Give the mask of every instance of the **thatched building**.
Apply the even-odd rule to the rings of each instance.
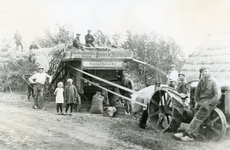
[[[181,72],[184,72],[188,81],[199,78],[199,68],[203,65],[208,65],[211,69],[212,75],[217,78],[220,82],[225,82],[230,81],[230,33],[222,33],[220,34],[216,34],[208,35],[206,39],[198,46],[194,49],[196,50],[190,54],[189,57],[184,65],[181,70]]]

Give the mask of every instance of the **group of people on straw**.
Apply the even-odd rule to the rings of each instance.
[[[88,47],[95,47],[94,42],[95,40],[93,35],[91,35],[91,30],[87,30],[88,33],[85,35],[85,46]],[[77,32],[76,37],[73,41],[73,46],[77,48],[78,49],[84,50],[83,44],[80,42],[80,35],[82,34],[78,33]]]
[[[175,138],[179,140],[187,142],[190,141],[194,141],[194,139],[200,138],[199,132],[202,124],[208,117],[212,111],[213,111],[221,97],[221,90],[219,85],[218,80],[211,75],[209,66],[203,66],[199,69],[200,75],[200,79],[197,86],[195,90],[194,101],[195,101],[194,112],[194,116],[187,129],[183,132],[178,133],[174,134],[174,138]],[[184,86],[186,84],[186,80],[185,79],[184,80],[185,74],[179,73],[175,70],[175,65],[171,65],[171,71],[168,76],[169,82],[168,81],[169,86],[173,87],[174,88],[179,92],[177,93],[182,93],[186,94],[187,92]],[[176,76],[179,76],[179,81],[177,85],[177,81]]]
[[[14,33],[13,39],[16,45],[16,48],[18,51],[20,46],[21,48],[20,47],[21,51],[22,53],[23,51],[23,45],[22,38],[18,30],[16,30],[15,35]],[[39,48],[35,43],[35,41],[32,41],[32,43],[29,48],[30,51],[34,49],[35,50]]]
[[[69,114],[70,115],[72,115],[74,102],[75,104],[77,101],[79,96],[78,93],[77,88],[72,84],[73,82],[73,80],[69,78],[67,81],[67,84],[65,88],[63,82],[58,82],[57,87],[54,92],[54,93],[56,96],[55,100],[56,102],[56,107],[57,115],[63,115],[67,114],[69,108],[70,109]],[[46,109],[44,106],[44,91],[46,80],[49,79],[49,83],[51,82],[52,78],[51,76],[44,72],[44,67],[40,66],[38,69],[38,72],[34,72],[34,76],[33,74],[29,79],[30,84],[28,86],[28,100],[30,100],[30,98],[31,94],[34,100],[34,104],[32,107],[35,109],[41,109],[45,110]],[[66,105],[66,109],[64,114],[62,111],[62,106],[65,101]]]

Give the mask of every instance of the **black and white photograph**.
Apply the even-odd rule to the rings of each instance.
[[[230,7],[230,0],[224,0],[0,0],[0,150],[186,150],[230,150]]]

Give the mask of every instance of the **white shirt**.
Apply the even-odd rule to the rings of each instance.
[[[168,80],[175,81],[179,80],[178,79],[178,73],[175,69],[174,71],[170,71],[172,72],[168,75]]]
[[[51,81],[51,76],[50,76],[46,73],[37,73],[35,74],[31,77],[29,79],[30,83],[34,83],[36,82],[43,85],[45,84],[46,78],[49,78],[50,81],[49,82]],[[35,79],[35,82],[34,81]]]

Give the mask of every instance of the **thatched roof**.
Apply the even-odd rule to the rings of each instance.
[[[198,79],[199,75],[199,68],[203,65],[208,65],[211,69],[212,75],[217,78],[220,82],[230,81],[230,33],[223,33],[221,34],[216,34],[208,35],[206,39],[198,46],[194,49],[196,50],[190,54],[188,60],[187,58],[186,62],[182,68],[181,71],[185,73],[186,75],[187,80]]]

